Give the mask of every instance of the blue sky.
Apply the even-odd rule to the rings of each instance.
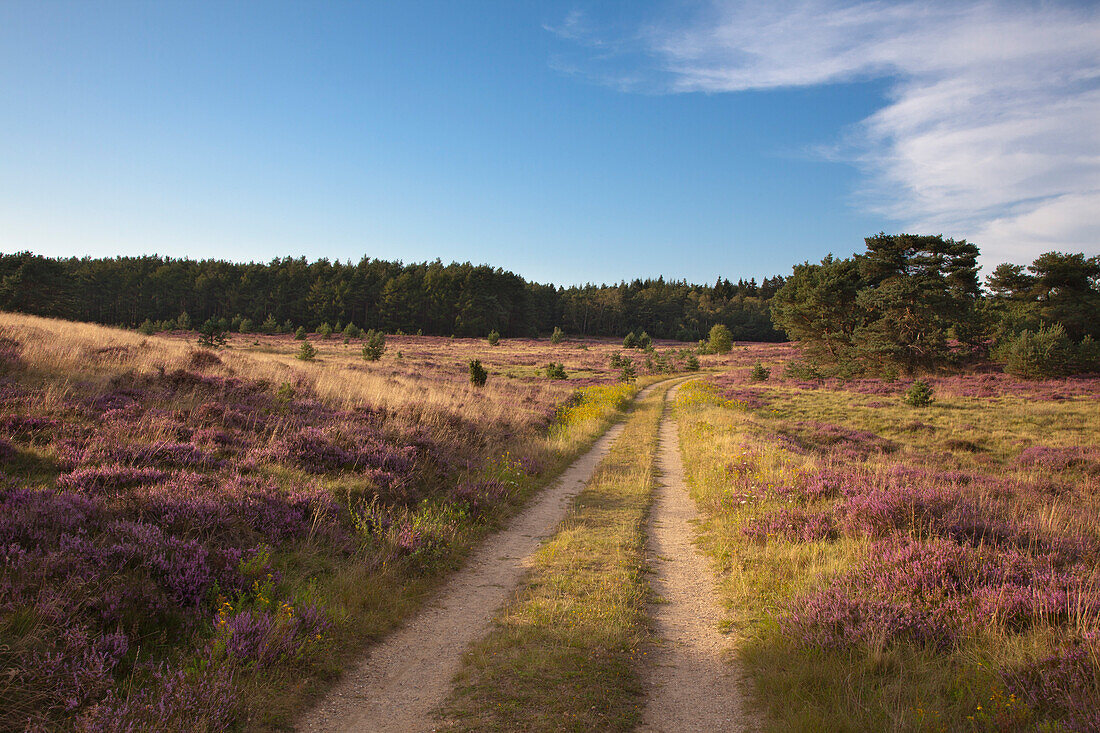
[[[1100,238],[1100,17],[1093,5],[775,2],[642,3],[424,2],[365,3],[19,2],[0,3],[0,250],[99,256],[148,253],[258,261],[280,256],[487,262],[536,280],[567,284],[656,276],[697,281],[787,273],[795,262],[861,250],[863,237],[881,230],[941,233],[978,242],[988,263],[1026,261],[1049,249],[1096,252]]]

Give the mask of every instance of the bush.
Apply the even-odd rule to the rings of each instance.
[[[905,403],[914,407],[924,407],[932,404],[934,400],[932,387],[921,380],[917,380],[911,386],[906,393],[904,399]]]
[[[1091,336],[1085,336],[1083,340],[1077,345],[1074,369],[1075,373],[1087,373],[1100,371],[1100,342],[1095,341]]]
[[[643,330],[637,337],[637,348],[645,349],[649,349],[652,345],[652,340],[650,336]]]
[[[378,361],[386,350],[385,341],[385,335],[380,331],[371,329],[366,332],[365,338],[366,342],[362,349],[362,356],[365,361]]]
[[[219,348],[223,348],[228,343],[228,336],[227,331],[223,328],[219,322],[211,318],[206,321],[199,329],[200,336],[197,343],[202,347],[210,349]]]
[[[243,318],[240,322],[238,329],[240,333],[244,334],[249,333],[253,330],[254,326],[253,322],[248,318]]]
[[[292,333],[295,329],[293,323],[288,319],[279,327],[276,330],[277,333]]]
[[[623,344],[624,348],[632,349],[638,347],[638,338],[636,334],[632,331],[624,337]]]
[[[314,359],[316,355],[316,349],[307,341],[302,343],[296,358],[303,361],[310,361]]]
[[[1024,379],[1047,379],[1075,372],[1076,349],[1060,323],[1052,326],[1041,326],[1037,332],[1024,330],[998,347],[996,355],[1005,360],[1005,372]]]
[[[267,334],[271,334],[276,332],[278,328],[278,324],[273,315],[269,313],[268,315],[259,327],[259,332]]]
[[[753,368],[749,380],[758,382],[765,381],[769,378],[771,373],[769,368],[764,367],[761,363],[757,363]]]
[[[349,322],[344,328],[342,332],[346,339],[358,338],[362,335],[362,331],[354,323],[349,321]]]
[[[486,371],[479,360],[471,360],[468,365],[469,371],[469,379],[472,385],[479,387],[486,385],[488,375]]]
[[[498,346],[500,339],[500,335],[498,331],[492,329],[487,336],[488,343],[492,346]]]
[[[784,376],[791,379],[813,381],[824,379],[824,374],[816,362],[811,360],[793,360],[787,363],[784,372]]]
[[[546,368],[546,374],[549,379],[556,380],[564,380],[568,378],[563,363],[550,362]]]
[[[722,324],[716,324],[710,329],[707,345],[707,349],[708,353],[719,354],[725,354],[730,352],[732,348],[732,335],[728,328]]]
[[[636,371],[633,362],[629,359],[624,359],[622,365],[619,377],[619,382],[634,382],[637,377]]]
[[[176,326],[181,330],[190,330],[192,326],[191,318],[185,310],[176,318]]]
[[[565,335],[563,331],[560,327],[555,327],[553,332],[549,339],[552,344],[560,344],[564,339]]]
[[[299,326],[295,332],[294,339],[302,341],[306,340],[307,332],[304,326]]]
[[[153,335],[156,331],[153,322],[147,318],[140,325],[137,330],[141,333],[145,335]]]
[[[688,354],[685,363],[685,369],[688,371],[698,371],[700,368],[700,363],[698,357],[694,354]]]
[[[317,333],[324,339],[329,338],[333,332],[331,325],[324,321],[317,329]]]

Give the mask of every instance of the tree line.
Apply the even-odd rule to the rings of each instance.
[[[293,330],[302,325],[312,331],[321,324],[353,323],[364,329],[437,335],[484,336],[493,331],[507,337],[546,335],[558,327],[573,335],[621,337],[631,331],[645,331],[655,337],[694,341],[705,337],[715,324],[725,325],[736,340],[781,341],[785,335],[773,326],[768,303],[785,281],[782,277],[733,282],[720,277],[713,286],[657,278],[613,284],[565,287],[529,282],[513,273],[484,265],[433,262],[412,264],[365,258],[357,263],[284,257],[264,264],[151,256],[103,258],[51,258],[24,252],[0,255],[0,309],[135,328],[146,321],[184,327],[216,320],[235,330]]]
[[[1042,254],[1028,267],[1002,263],[987,279],[985,292],[978,281],[978,249],[973,243],[936,236],[878,234],[865,239],[866,251],[849,258],[826,257],[818,264],[799,264],[770,302],[776,325],[802,344],[808,360],[794,366],[807,374],[914,373],[993,355],[1006,362],[1007,369],[1027,378],[1100,370],[1100,256],[1052,252]]]

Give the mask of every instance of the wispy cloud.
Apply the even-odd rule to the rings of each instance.
[[[655,22],[640,31],[634,41],[644,46],[667,75],[650,79],[668,92],[724,92],[812,86],[875,78],[892,79],[891,95],[885,106],[866,120],[840,145],[841,154],[867,170],[866,184],[857,196],[860,205],[899,222],[904,229],[966,237],[982,246],[985,262],[1026,261],[1048,249],[1100,252],[1100,9],[1056,3],[852,2],[805,0],[801,2],[715,2],[676,22]]]

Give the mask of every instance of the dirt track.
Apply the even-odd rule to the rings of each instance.
[[[583,489],[621,431],[621,424],[612,427],[588,452],[575,461],[557,481],[543,492],[503,530],[488,539],[466,566],[451,577],[436,596],[413,619],[369,650],[365,658],[315,707],[298,722],[299,731],[430,731],[435,721],[432,712],[444,702],[467,645],[487,633],[493,615],[513,591],[542,540],[549,535],[565,515],[570,500]],[[654,385],[639,393],[638,400],[653,389]]]
[[[737,668],[722,659],[729,640],[718,631],[721,614],[710,563],[694,546],[693,522],[698,517],[686,486],[675,421],[670,416],[667,402],[674,399],[677,387],[666,393],[666,412],[660,426],[657,464],[660,477],[650,520],[648,553],[654,574],[652,585],[661,602],[650,607],[661,642],[654,651],[647,677],[648,694],[640,730],[685,733],[696,731],[744,731],[753,729],[743,712]]]

